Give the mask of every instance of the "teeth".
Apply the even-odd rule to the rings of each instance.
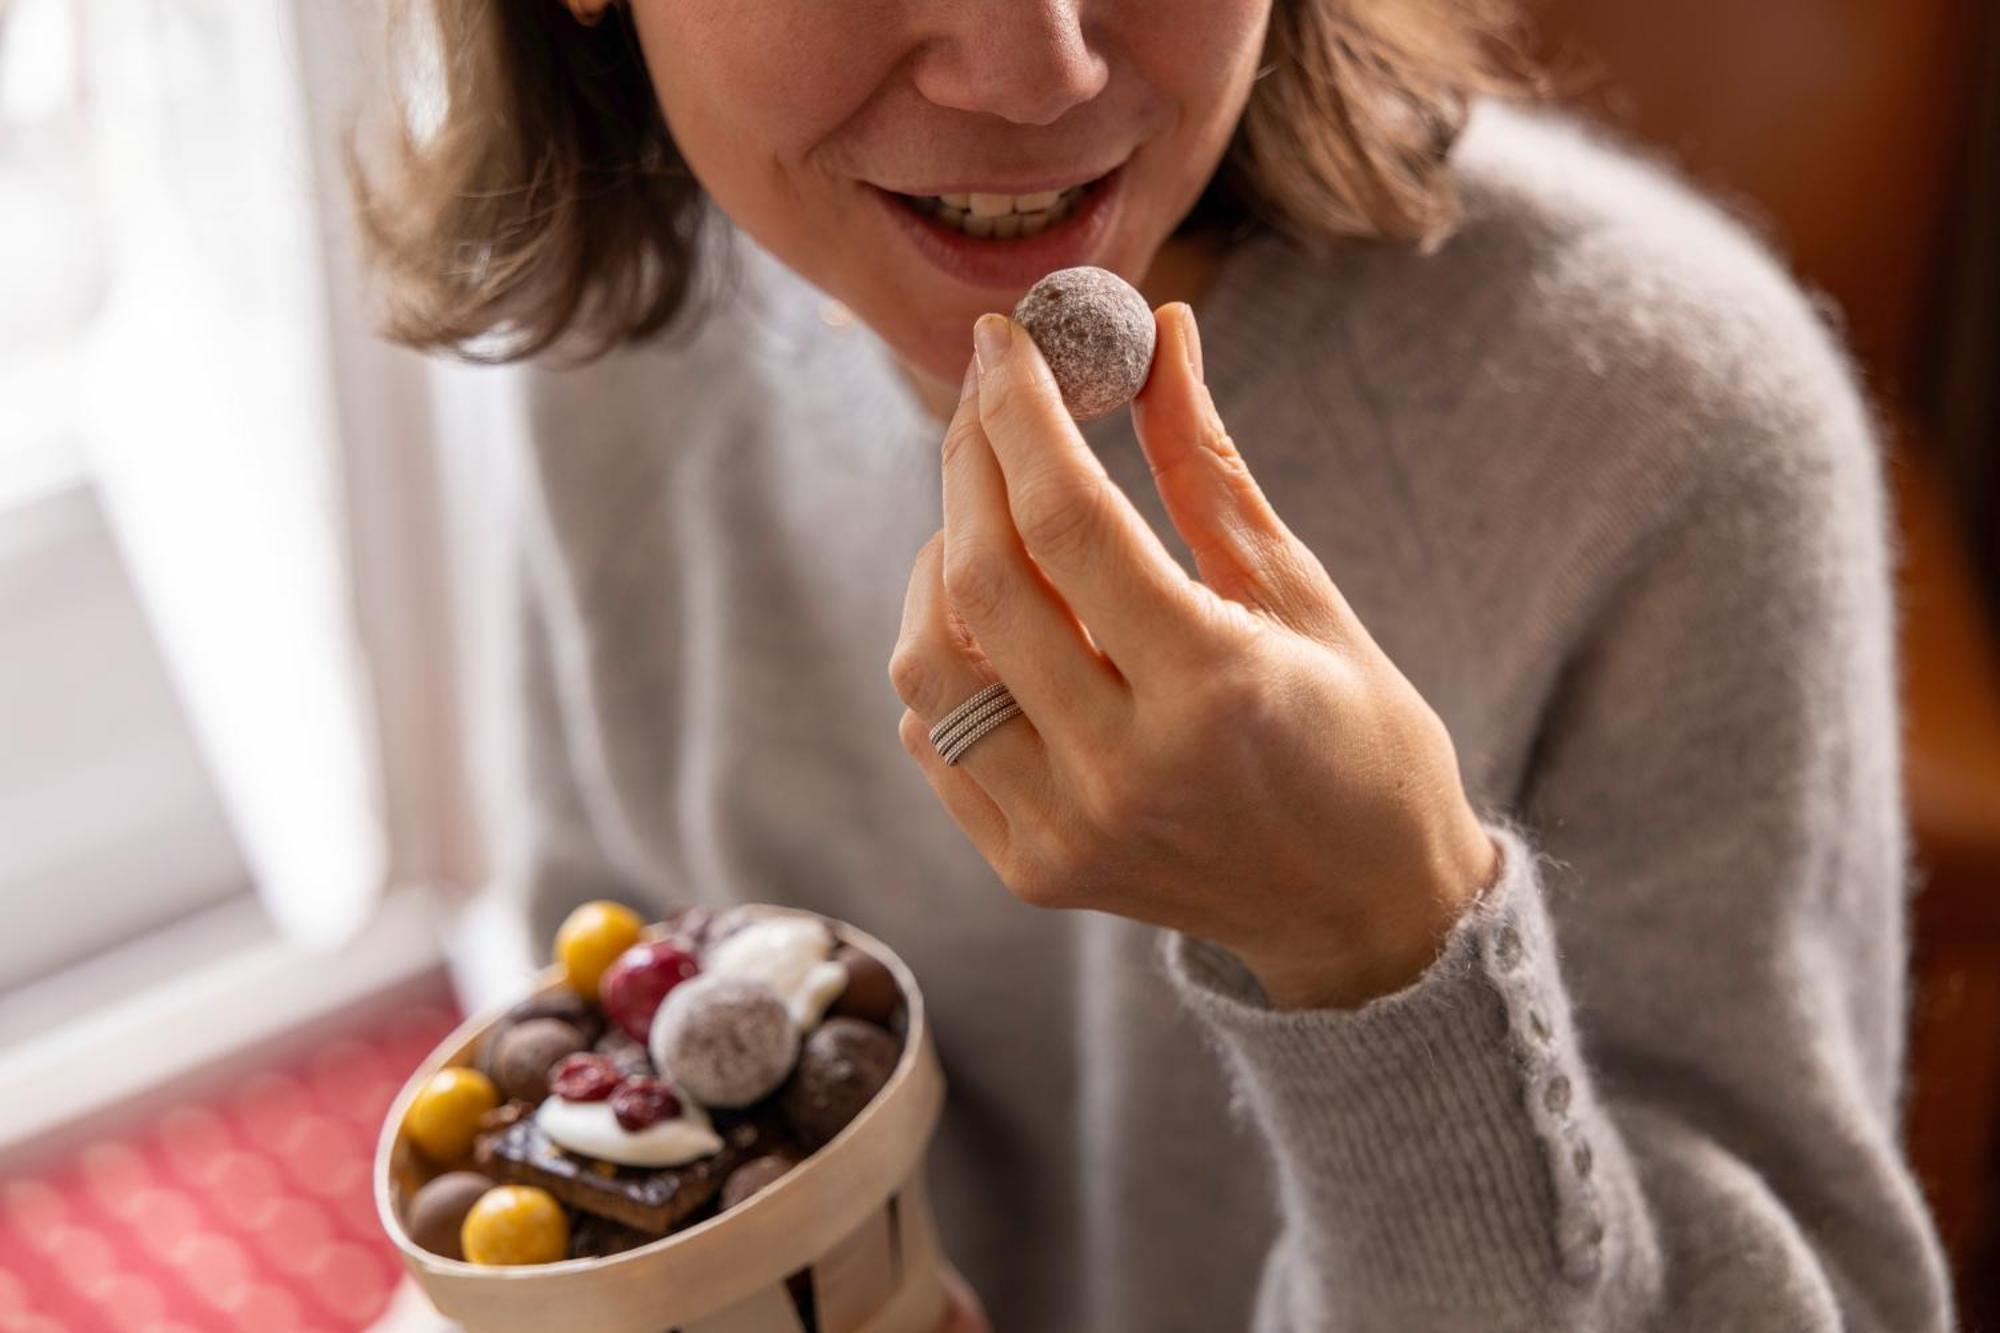
[[[1047,191],[1015,196],[979,193],[908,197],[917,210],[969,235],[982,238],[1007,239],[1035,235],[1070,215],[1085,192],[1081,186],[1059,191]]]

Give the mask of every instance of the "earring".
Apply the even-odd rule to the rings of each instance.
[[[607,10],[615,0],[563,0],[566,6],[580,25],[590,27],[597,25],[604,17]]]

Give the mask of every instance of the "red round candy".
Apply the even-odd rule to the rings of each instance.
[[[550,1092],[564,1100],[578,1102],[601,1101],[611,1097],[623,1077],[609,1058],[595,1053],[579,1052],[565,1057],[554,1065],[549,1074]]]
[[[682,1103],[667,1084],[655,1078],[641,1076],[626,1079],[610,1097],[611,1109],[622,1127],[629,1132],[638,1132],[662,1120],[678,1116],[682,1110]]]
[[[646,1042],[654,1016],[667,994],[679,984],[697,975],[700,969],[695,957],[682,946],[668,940],[642,941],[624,952],[606,969],[599,982],[599,999],[606,1014],[636,1041]]]

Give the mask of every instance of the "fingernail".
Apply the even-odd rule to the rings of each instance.
[[[962,384],[959,402],[961,406],[974,395],[978,382],[978,362],[976,357],[969,358]]]
[[[1205,384],[1204,364],[1200,336],[1191,306],[1182,302],[1181,317],[1185,349],[1189,368],[1197,382]]]
[[[1011,321],[1002,315],[989,313],[981,316],[975,325],[974,334],[975,357],[981,375],[988,373],[1005,357],[1011,340]]]

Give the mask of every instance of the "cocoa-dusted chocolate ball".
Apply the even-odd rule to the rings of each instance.
[[[576,1026],[557,1018],[534,1018],[512,1026],[497,1038],[491,1063],[493,1079],[504,1097],[537,1104],[548,1095],[548,1072],[557,1061],[570,1054],[587,1049],[589,1044]]]
[[[841,945],[834,954],[833,961],[842,965],[847,973],[847,983],[828,1009],[829,1015],[855,1018],[889,1027],[901,1003],[900,989],[888,967],[870,953],[850,945]]]
[[[495,1181],[478,1172],[456,1171],[438,1176],[421,1187],[411,1199],[406,1208],[405,1227],[412,1241],[425,1250],[453,1260],[464,1260],[460,1231],[465,1218],[476,1201],[495,1185]]]
[[[1013,310],[1013,319],[1029,332],[1049,366],[1068,410],[1077,421],[1087,421],[1110,414],[1130,401],[1147,382],[1157,337],[1153,315],[1143,296],[1117,275],[1099,267],[1085,266],[1053,271],[1032,286]]]
[[[776,1090],[790,1072],[799,1052],[799,1035],[783,999],[773,987],[761,981],[725,974],[702,974],[674,988],[657,1013],[649,1040],[650,1054],[664,1076],[704,1105],[728,1108],[744,1107]]]
[[[900,1049],[896,1038],[880,1026],[853,1018],[832,1018],[821,1024],[802,1045],[795,1074],[780,1095],[780,1107],[796,1134],[815,1150],[836,1136],[887,1083],[899,1059]]]
[[[720,1191],[720,1208],[725,1211],[734,1208],[752,1195],[774,1182],[792,1169],[797,1163],[796,1159],[786,1154],[772,1153],[754,1159],[737,1168],[727,1177]]]

